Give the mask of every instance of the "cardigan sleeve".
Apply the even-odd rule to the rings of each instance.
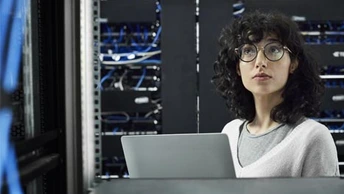
[[[304,153],[305,153],[304,162],[303,164],[301,176],[306,177],[312,177],[335,176],[339,176],[339,169],[337,153],[336,147],[333,139],[329,131],[325,126],[321,125],[317,125],[312,132],[308,134],[307,141],[303,143],[309,144],[304,147],[306,149]]]

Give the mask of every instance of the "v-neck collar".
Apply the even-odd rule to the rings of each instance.
[[[240,127],[236,131],[236,137],[234,140],[236,141],[232,141],[231,146],[234,163],[239,167],[240,171],[244,170],[248,170],[264,162],[272,157],[274,153],[278,152],[280,150],[289,142],[290,142],[290,139],[294,139],[295,134],[296,135],[299,128],[302,128],[302,126],[308,123],[308,120],[306,120],[300,124],[293,129],[291,133],[278,144],[265,154],[257,160],[254,162],[244,167],[240,164],[238,156],[238,143],[240,132],[239,134],[240,128]],[[243,121],[239,126],[241,126],[245,123]]]

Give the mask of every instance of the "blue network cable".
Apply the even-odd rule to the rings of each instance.
[[[341,26],[340,26],[338,30],[344,30],[344,21],[343,21]]]
[[[143,52],[148,52],[154,45],[154,43],[155,45],[160,36],[162,28],[161,29],[161,25],[158,29],[157,33],[153,41],[149,47],[142,51]]]
[[[6,169],[7,164],[6,160],[7,162],[8,153],[10,145],[9,142],[9,130],[11,126],[12,116],[12,112],[11,110],[7,108],[4,108],[0,110],[0,125],[1,123],[0,132],[0,144],[1,142],[0,151],[0,192],[3,180],[2,179]]]
[[[113,130],[113,134],[116,134],[119,129],[119,127],[115,127]]]
[[[153,41],[148,47],[143,50],[142,50],[143,48],[138,45],[132,37],[131,40],[132,43],[136,48],[138,50],[132,51],[129,52],[135,55],[135,54],[149,52],[159,39],[161,32],[161,27],[159,27],[157,31],[156,35],[153,40]],[[123,28],[121,28],[120,34],[120,38],[116,41],[115,39],[113,42],[114,48],[114,52],[117,53],[122,53],[118,51],[124,50],[119,48],[117,43],[121,42],[123,38]],[[148,32],[146,31],[144,31],[144,41],[145,43],[148,38]],[[123,57],[118,61],[131,61]],[[152,63],[159,64],[162,62],[160,61],[152,61]],[[145,62],[142,63],[149,63],[148,60]]]
[[[162,30],[161,25],[158,29],[153,40],[147,48],[144,48],[147,46],[141,46],[137,43],[147,44],[149,35],[147,28],[143,28],[143,32],[142,32],[139,24],[136,24],[136,31],[137,35],[135,37],[138,37],[135,39],[133,37],[129,37],[133,46],[135,47],[134,49],[131,47],[123,47],[118,45],[123,39],[124,27],[121,27],[118,40],[113,39],[113,49],[114,53],[122,53],[128,54],[124,52],[129,52],[129,54],[127,57],[122,57],[126,55],[118,55],[115,61],[126,61],[130,62],[133,58],[132,55],[136,58],[136,54],[149,52],[156,44],[159,39]],[[161,64],[161,60],[155,59],[145,59],[136,63],[143,64]],[[137,90],[141,86],[144,79],[146,75],[146,70],[144,67],[142,74],[139,80],[134,89]],[[113,70],[103,77],[99,83],[98,88],[103,89],[102,85],[104,81],[110,77],[114,70]],[[125,26],[127,26],[131,32],[134,32],[133,27],[129,23]],[[105,25],[105,30],[109,33],[111,33],[111,28]],[[159,12],[162,10],[161,5],[157,2],[157,9]],[[110,35],[109,37],[102,42],[106,43],[109,41]],[[103,59],[107,60],[111,60],[108,56]],[[144,34],[143,37],[140,36],[141,32]],[[155,50],[157,49],[152,49]]]
[[[313,26],[311,21],[308,21],[308,24],[309,30],[313,30]]]
[[[161,64],[162,63],[161,60],[147,60],[149,59],[136,63],[139,64]]]
[[[134,47],[136,47],[137,52],[138,51],[141,51],[142,49],[141,45],[140,47],[138,43],[136,43],[136,41],[132,38],[131,37],[131,41]]]
[[[344,88],[344,81],[340,81],[340,83],[339,84],[341,88]],[[343,115],[344,115],[344,114],[343,113]]]
[[[143,72],[141,76],[139,81],[138,82],[135,88],[136,91],[138,88],[139,88],[143,81],[146,75],[146,68],[141,69],[143,70]]]
[[[0,81],[2,78],[2,72],[3,68],[2,66],[3,60],[3,56],[2,56],[5,49],[5,38],[7,37],[8,25],[8,24],[10,21],[9,13],[12,9],[14,5],[15,4],[11,2],[13,1],[7,0],[2,0],[0,3],[0,27],[1,25],[0,32],[0,60],[1,58],[0,65]]]
[[[139,47],[135,40],[134,40],[133,36],[130,36],[130,40],[132,44],[137,48],[135,49],[139,49]],[[131,24],[127,24],[127,26],[130,32],[133,33],[134,32],[133,28]],[[129,49],[130,52],[132,49],[130,43],[129,46],[127,46]]]
[[[136,33],[137,38],[142,40],[142,37],[140,36],[141,32],[140,25],[138,24],[136,24],[136,31],[137,35]]]
[[[19,179],[19,173],[17,168],[15,151],[12,145],[11,147],[10,145],[9,150],[7,156],[8,163],[7,161],[5,169],[6,169],[6,177],[9,187],[9,192],[12,194],[19,194],[23,193],[21,187]]]
[[[161,26],[160,26],[157,31],[156,34],[156,35],[153,40],[153,41],[146,49],[142,50],[134,40],[135,39],[131,39],[131,42],[132,40],[134,46],[138,48],[138,50],[134,51],[131,52],[133,53],[146,52],[150,51],[154,45],[155,45],[159,38],[162,30]]]
[[[120,36],[118,40],[114,39],[112,45],[113,43],[113,49],[114,53],[129,52],[133,53],[134,54],[141,52],[147,52],[151,50],[152,48],[156,43],[160,36],[161,30],[161,26],[160,26],[157,31],[156,34],[155,38],[154,38],[152,43],[145,49],[142,47],[131,37],[131,41],[132,45],[137,49],[132,51],[130,47],[129,51],[122,47],[119,47],[118,43],[120,43],[123,39],[124,28],[123,26],[120,30]],[[143,33],[144,33],[143,43],[147,43],[146,42],[148,39],[148,33],[146,28],[145,28]],[[139,34],[141,33],[140,27],[137,23],[136,28],[137,34],[137,38],[142,40],[142,36],[141,38]],[[157,8],[159,11],[159,13],[162,9],[160,3],[157,3]],[[106,29],[110,34],[111,30],[107,25],[106,25],[105,24]],[[128,27],[132,32],[134,31],[131,25],[129,24],[128,23]],[[109,40],[110,35],[108,38],[104,40],[104,43],[107,43]]]
[[[153,41],[146,49],[142,50],[142,47],[139,47],[137,43],[133,40],[135,39],[131,39],[131,40],[133,44],[137,49],[136,51],[130,51],[134,54],[140,53],[141,52],[146,53],[144,52],[149,52],[156,43],[158,40],[160,36],[162,28],[160,27],[162,26],[160,26],[157,31],[156,35],[153,40]],[[117,50],[116,48],[115,51],[116,49],[115,53],[118,53],[116,52]],[[120,60],[123,61],[127,61],[125,60]]]
[[[23,31],[26,14],[25,13],[25,0],[0,0],[0,26],[1,24],[0,33],[0,88],[9,96],[16,89],[19,72]],[[13,146],[10,144],[9,137],[12,119],[12,113],[11,109],[5,106],[6,107],[0,107],[0,148],[0,194],[2,189],[3,178],[6,177],[8,188],[10,194],[22,194],[23,192],[20,185],[15,153]],[[5,50],[7,51],[7,56],[4,56]],[[9,16],[13,14],[13,18]],[[7,37],[8,42],[5,41]]]
[[[142,42],[146,43],[148,39],[148,31],[145,27],[144,30],[144,41]]]
[[[119,52],[118,45],[118,44],[122,42],[123,38],[124,28],[121,28],[120,31],[120,35],[118,36],[120,36],[118,40],[114,39],[113,43],[114,47],[114,53],[118,53]]]
[[[24,0],[18,0],[17,3],[16,11],[17,15],[14,19],[12,25],[10,37],[10,45],[7,60],[5,74],[4,73],[3,87],[6,92],[11,93],[15,91],[17,84],[18,77],[21,57],[22,39],[22,28],[24,25],[25,20],[23,18],[25,14],[21,14],[22,18],[19,17],[20,14],[23,8]]]
[[[160,12],[162,9],[160,3],[157,4],[157,8]]]
[[[106,119],[111,120],[118,120],[123,121],[121,120],[126,120],[129,118],[125,116],[119,116],[115,115],[117,116],[107,116]]]
[[[140,35],[141,33],[140,27],[137,23],[136,27],[136,31],[138,40],[141,39],[143,44],[147,43],[148,37],[148,32],[146,28],[144,28],[143,35],[144,33],[143,41],[142,38]],[[131,39],[133,46],[135,46],[137,50],[138,51],[142,51],[143,49],[132,37]]]
[[[333,30],[333,28],[332,24],[328,19],[327,23],[329,28],[329,30]]]
[[[99,86],[100,89],[103,90],[102,83],[106,80],[111,77],[111,75],[115,72],[116,68],[114,68],[106,74],[101,80]]]
[[[103,41],[104,45],[106,43],[110,43],[111,39],[111,35],[112,31],[110,27],[106,24],[105,23],[105,27],[108,34],[108,37],[104,40]]]

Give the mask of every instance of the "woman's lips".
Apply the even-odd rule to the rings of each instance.
[[[253,78],[253,79],[261,81],[267,80],[271,78],[272,77],[267,74],[263,73],[257,73]]]

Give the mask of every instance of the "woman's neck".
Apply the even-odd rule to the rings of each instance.
[[[251,134],[256,134],[256,135],[264,133],[271,128],[280,124],[272,120],[271,115],[271,110],[276,106],[282,102],[282,98],[280,96],[279,98],[270,96],[254,96],[256,114],[254,119],[252,122],[248,124],[248,128]]]

